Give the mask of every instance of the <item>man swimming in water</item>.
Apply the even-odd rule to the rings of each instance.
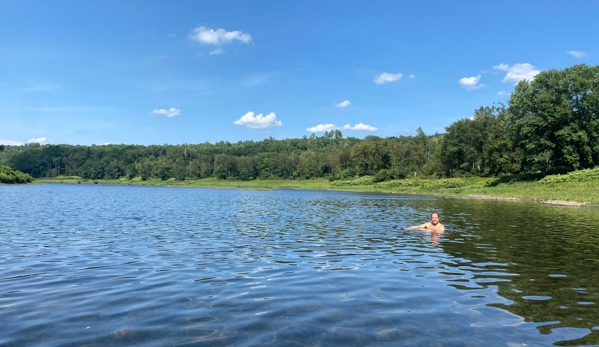
[[[426,223],[418,226],[410,226],[405,229],[409,229],[422,230],[437,233],[443,233],[445,229],[443,225],[439,222],[439,215],[436,211],[431,214],[431,222]]]

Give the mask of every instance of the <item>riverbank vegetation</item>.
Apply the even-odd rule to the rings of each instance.
[[[14,170],[9,167],[5,165],[0,165],[0,184],[26,183],[32,183],[34,178],[29,175],[19,171]],[[6,148],[2,145],[0,145],[0,153]]]
[[[194,187],[217,188],[230,188],[264,190],[288,189],[327,190],[340,190],[361,192],[430,195],[476,199],[509,199],[569,205],[583,204],[588,205],[599,205],[599,178],[599,167],[598,169],[577,171],[564,175],[549,175],[540,180],[532,181],[531,177],[518,175],[510,176],[511,180],[505,180],[501,183],[496,182],[502,178],[490,178],[472,176],[463,178],[435,179],[409,178],[375,183],[372,176],[365,176],[351,180],[338,180],[332,181],[322,178],[306,180],[280,180],[276,179],[243,181],[237,180],[222,180],[215,178],[177,180],[173,178],[167,180],[155,179],[142,180],[138,177],[131,180],[124,178],[113,180],[100,179],[96,180],[85,179],[77,176],[59,176],[51,178],[40,178],[35,181],[41,183],[108,184],[156,186]]]
[[[381,137],[371,136],[361,139],[346,137],[338,130],[296,139],[229,142],[173,145],[98,145],[87,146],[30,144],[22,146],[8,146],[0,158],[0,162],[38,178],[51,178],[59,176],[77,176],[83,180],[148,184],[158,181],[175,185],[187,185],[191,182],[210,182],[209,186],[269,186],[281,182],[297,181],[298,185],[309,188],[307,181],[324,182],[330,188],[373,189],[384,191],[441,192],[456,190],[520,197],[522,190],[531,189],[547,197],[556,184],[565,189],[557,189],[559,197],[570,197],[568,190],[575,191],[596,183],[596,177],[589,181],[553,181],[572,171],[591,169],[599,164],[599,66],[576,65],[566,69],[543,71],[531,81],[523,80],[517,84],[506,107],[502,104],[477,108],[472,116],[457,121],[445,128],[447,133],[427,135],[419,128],[415,136]]]
[[[14,170],[9,167],[4,165],[0,165],[0,183],[4,184],[23,183],[30,183],[34,181],[33,177],[27,174],[25,174],[19,171]]]

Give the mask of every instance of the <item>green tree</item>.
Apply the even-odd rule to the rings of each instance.
[[[215,170],[215,177],[218,179],[225,179],[227,178],[227,174],[226,170],[221,166],[223,165],[218,165]]]
[[[550,70],[539,73],[533,81],[522,81],[518,83],[509,101],[509,110],[507,122],[508,135],[514,146],[522,152],[524,170],[567,171],[593,167],[599,163],[599,66],[590,67],[583,64],[560,70]]]
[[[489,156],[489,148],[493,145],[491,141],[500,139],[493,137],[494,132],[498,131],[497,124],[502,119],[501,115],[506,111],[502,104],[500,107],[482,107],[476,110],[473,117],[459,120],[446,127],[447,132],[443,138],[439,154],[445,170],[445,175],[451,175],[458,171],[463,172],[478,174],[488,171]]]

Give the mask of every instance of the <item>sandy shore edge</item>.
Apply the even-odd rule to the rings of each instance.
[[[501,197],[482,195],[458,195],[454,196],[449,196],[449,197],[458,199],[477,200],[492,200],[511,201],[523,201],[522,199],[518,198]]]
[[[517,198],[502,197],[498,197],[482,195],[465,195],[461,196],[449,196],[449,198],[461,199],[474,200],[486,200],[509,201],[531,201],[539,203],[559,206],[582,207],[599,207],[599,205],[567,201],[555,200],[529,200]]]

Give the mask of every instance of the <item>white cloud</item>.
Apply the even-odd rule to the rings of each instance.
[[[274,112],[272,112],[263,117],[262,113],[255,116],[251,110],[239,119],[233,122],[233,124],[245,126],[252,129],[262,129],[270,127],[279,126],[283,125],[281,121],[276,119],[276,116]]]
[[[400,73],[394,74],[385,72],[377,76],[375,76],[374,81],[375,84],[381,84],[393,82],[400,80],[404,74]]]
[[[31,143],[48,144],[52,144],[53,142],[52,140],[48,140],[46,137],[42,137],[40,138],[36,138],[28,140],[27,143]]]
[[[415,78],[415,75],[414,74],[410,74],[408,78],[413,79]]]
[[[10,140],[0,139],[0,145],[4,145],[15,146],[23,145],[23,143],[22,142]]]
[[[564,52],[566,53],[573,56],[577,58],[582,58],[587,56],[588,54],[585,52],[583,51],[573,50],[572,51],[568,51]]]
[[[165,36],[168,38],[171,38],[176,37],[176,34],[172,33]]]
[[[168,109],[157,109],[153,110],[150,114],[157,115],[162,115],[167,117],[170,118],[182,115],[182,113],[180,109],[175,108],[172,108]]]
[[[510,94],[512,93],[505,91],[499,91],[497,94],[497,95],[502,96],[512,95]]]
[[[353,126],[347,124],[342,127],[338,127],[333,124],[321,124],[305,129],[309,132],[316,133],[320,133],[328,131],[337,130],[365,131],[373,132],[378,130],[378,128],[362,123],[358,123]]]
[[[339,103],[335,104],[334,105],[334,106],[339,108],[343,108],[347,107],[351,105],[351,102],[349,100],[345,100]]]
[[[252,41],[251,35],[244,33],[240,31],[228,31],[224,29],[220,28],[215,30],[201,26],[192,30],[191,39],[195,41],[199,42],[203,44],[216,45],[220,45],[230,43],[235,40],[240,41],[247,44]]]
[[[511,66],[502,63],[498,65],[493,67],[493,68],[507,73],[502,82],[510,82],[517,83],[522,80],[532,81],[536,75],[542,71],[535,69],[535,67],[528,63],[517,63]]]
[[[461,86],[470,91],[477,90],[483,88],[484,86],[483,84],[479,84],[480,78],[481,80],[481,76],[480,74],[476,76],[466,77],[461,78],[458,82]]]
[[[316,133],[320,133],[333,130],[340,129],[333,124],[320,124],[315,126],[307,128],[306,130],[309,132]]]
[[[225,52],[222,48],[218,48],[209,52],[210,55],[219,55]]]
[[[349,124],[344,125],[342,128],[344,130],[363,131],[367,131],[372,132],[378,130],[378,128],[366,124],[360,123],[359,123],[352,126]]]

